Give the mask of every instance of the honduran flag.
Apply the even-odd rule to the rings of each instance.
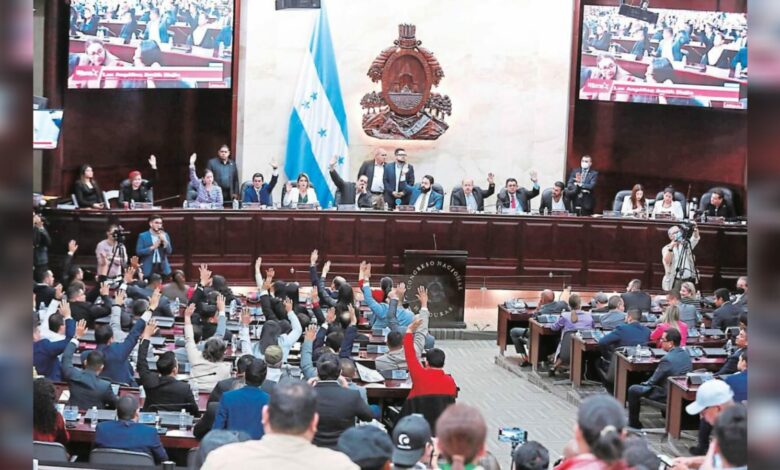
[[[322,207],[329,207],[333,205],[335,187],[329,175],[329,163],[336,155],[338,160],[336,168],[342,178],[349,180],[347,174],[349,170],[348,147],[348,131],[335,57],[324,1],[323,1],[304,60],[299,78],[290,119],[285,164],[285,172],[293,184],[299,173],[306,173]]]

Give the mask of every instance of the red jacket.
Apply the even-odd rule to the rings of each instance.
[[[379,303],[381,303],[385,301],[385,299],[384,294],[382,290],[378,288],[373,288],[371,289],[372,297]],[[360,279],[358,282],[358,287],[362,292],[363,282],[364,284],[364,279]]]
[[[410,375],[413,383],[408,398],[413,398],[418,396],[433,395],[446,395],[457,396],[457,387],[453,378],[440,369],[428,368],[422,366],[417,358],[414,347],[413,334],[407,332],[404,337],[404,352]]]

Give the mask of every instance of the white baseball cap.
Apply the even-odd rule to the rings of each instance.
[[[700,413],[705,409],[709,407],[721,405],[733,400],[733,392],[730,386],[724,381],[717,379],[711,379],[702,384],[699,388],[697,392],[695,401],[686,406],[686,412],[690,415],[696,415]]]

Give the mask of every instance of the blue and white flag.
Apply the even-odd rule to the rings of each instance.
[[[322,207],[329,207],[333,204],[335,187],[328,173],[330,161],[336,156],[338,160],[336,168],[342,178],[348,180],[347,174],[349,169],[348,148],[348,135],[345,110],[342,98],[333,46],[324,1],[322,5],[303,64],[296,91],[290,120],[286,153],[285,170],[289,180],[294,182],[300,172],[309,175],[310,184],[315,188],[318,200]]]

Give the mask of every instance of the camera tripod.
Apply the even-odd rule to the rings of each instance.
[[[678,284],[684,282],[687,278],[683,277],[683,272],[686,268],[686,262],[690,257],[690,263],[693,268],[690,273],[691,274],[695,284],[698,284],[699,278],[699,274],[695,262],[695,256],[693,253],[693,249],[689,238],[684,238],[681,242],[680,255],[674,271],[674,280],[672,284],[674,288],[679,288]]]
[[[112,250],[111,257],[109,261],[108,266],[106,273],[107,278],[112,266],[118,254],[123,261],[126,257],[126,248],[123,242],[117,240]],[[120,276],[124,277],[125,269],[125,262],[120,263]]]

